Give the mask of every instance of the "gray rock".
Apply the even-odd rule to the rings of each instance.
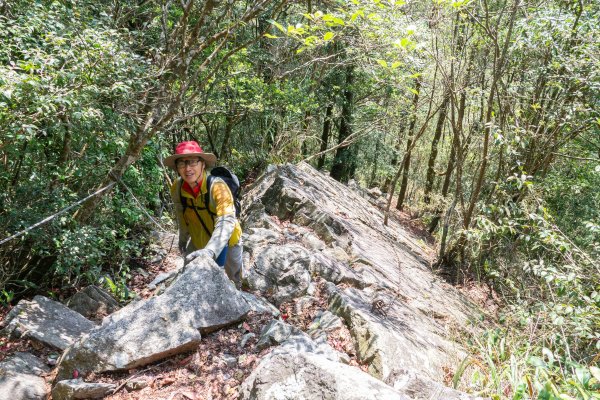
[[[380,198],[383,194],[379,188],[377,187],[373,187],[375,188],[368,189],[367,192],[368,195],[376,199]]]
[[[46,387],[46,383],[44,379],[35,375],[19,373],[13,373],[9,372],[5,373],[0,372],[0,399],[21,400],[44,400],[47,398],[48,394]]]
[[[148,381],[142,378],[138,379],[134,379],[130,381],[129,381],[125,384],[125,388],[130,391],[140,390],[146,388],[148,385]]]
[[[279,228],[275,221],[265,213],[264,205],[260,202],[253,202],[251,196],[246,196],[242,203],[242,208],[243,212],[242,219],[242,225],[257,228],[264,228],[264,229],[277,231]]]
[[[322,356],[331,361],[347,363],[349,362],[349,357],[344,353],[339,352],[334,349],[325,341],[314,341],[311,337],[304,333],[290,335],[281,345],[276,347],[272,350],[272,354],[280,354],[289,355],[297,353],[310,353]]]
[[[363,400],[367,399],[388,400],[410,400],[391,387],[363,372],[357,368],[331,361],[320,355],[301,353],[295,353],[291,355],[281,354],[274,354],[261,360],[257,367],[241,386],[240,400],[273,400],[277,399],[296,400],[315,400],[319,399],[336,400]]]
[[[451,326],[463,326],[478,335],[471,322],[479,319],[479,311],[454,288],[444,283],[432,273],[429,263],[434,252],[421,238],[414,235],[393,218],[384,226],[382,211],[368,202],[369,195],[351,190],[304,163],[277,167],[261,178],[260,183],[247,191],[257,211],[261,208],[271,217],[284,221],[287,232],[301,232],[312,231],[327,247],[311,251],[310,273],[326,279],[326,293],[330,294],[330,309],[342,318],[350,330],[360,360],[369,364],[371,374],[382,379],[391,379],[401,367],[413,370],[421,377],[441,382],[444,374],[442,367],[458,362],[463,352],[460,345],[452,341]],[[382,316],[374,306],[374,294],[379,294],[393,305],[385,308]],[[307,292],[300,290],[289,294],[294,298],[303,297]],[[350,286],[354,289],[337,290],[333,284]],[[276,283],[270,283],[271,288],[277,288]],[[320,332],[315,337],[324,338]]]
[[[361,290],[350,288],[331,296],[329,309],[344,320],[353,338],[359,360],[369,363],[369,374],[391,385],[391,379],[397,371],[406,369],[418,371],[421,376],[439,381],[443,379],[443,366],[448,365],[451,354],[458,360],[465,355],[458,346],[444,337],[443,327],[425,318],[417,311],[407,306],[396,298],[386,297],[380,293],[377,298],[384,299],[384,315],[373,309],[371,297]]]
[[[251,332],[244,334],[240,342],[240,348],[244,348],[249,340],[254,337],[256,337],[256,334]]]
[[[116,385],[103,383],[89,383],[79,379],[73,379],[69,380],[62,380],[56,384],[52,391],[52,396],[53,400],[91,399],[101,398],[109,394],[116,389]]]
[[[17,352],[0,363],[0,371],[7,373],[19,373],[40,376],[49,372],[50,370],[41,359],[29,353],[23,352]]]
[[[365,287],[364,279],[348,266],[344,263],[322,253],[314,253],[312,255],[310,267],[311,273],[321,276],[323,279],[337,284],[344,283],[360,288]]]
[[[335,315],[329,311],[325,311],[315,319],[309,327],[309,333],[321,331],[325,332],[330,332],[341,328],[344,324],[341,318]]]
[[[237,364],[237,357],[225,353],[220,355],[220,359],[229,367],[231,368],[236,366]]]
[[[264,313],[270,313],[273,317],[277,317],[280,315],[280,311],[274,306],[263,298],[254,295],[254,294],[246,292],[241,292],[242,297],[246,300],[251,310],[259,314]]]
[[[102,289],[94,285],[90,285],[73,295],[66,303],[67,306],[87,318],[91,318],[99,316],[105,316],[119,309],[119,306],[117,302],[112,296]]]
[[[447,387],[437,382],[417,375],[415,372],[406,370],[399,370],[390,380],[395,389],[414,400],[481,400],[490,399],[470,395]]]
[[[325,342],[317,343],[310,338],[307,334],[287,323],[277,320],[273,320],[264,327],[260,334],[256,347],[259,350],[272,346],[276,346],[272,352],[273,354],[312,353],[321,355],[333,361],[338,361],[348,358],[335,350]]]
[[[278,345],[285,341],[292,335],[297,335],[302,334],[302,331],[296,328],[291,325],[278,320],[272,320],[269,324],[265,325],[261,331],[256,346],[257,350],[261,350],[270,346]]]
[[[309,232],[302,234],[302,241],[303,245],[309,249],[314,250],[323,250],[325,247],[325,243],[322,241],[315,235]]]
[[[80,314],[55,301],[49,299],[43,296],[35,296],[32,301],[22,300],[10,311],[5,320],[3,333],[7,336],[30,339],[37,341],[45,345],[62,350],[65,349],[83,334],[88,332],[96,325]]]
[[[272,246],[267,248],[258,255],[255,262],[254,269],[249,273],[248,280],[248,284],[251,289],[271,294],[277,306],[294,298],[305,294],[311,280],[309,269],[310,261],[310,253],[302,247],[295,245],[284,245],[282,246]]]
[[[151,290],[157,289],[157,285],[158,285],[164,282],[177,276],[177,275],[180,271],[181,267],[167,272],[160,273],[146,286]]]
[[[45,380],[39,376],[49,372],[49,368],[37,357],[29,353],[17,352],[0,363],[0,399],[23,400],[31,400],[46,399],[47,393]]]
[[[255,227],[248,230],[248,233],[244,235],[244,240],[243,245],[245,250],[252,254],[256,254],[257,250],[266,247],[266,246],[280,244],[283,239],[281,232],[272,229],[268,229],[259,227]]]
[[[224,270],[216,265],[213,261],[198,259],[188,265],[184,271],[177,279],[162,295],[138,302],[124,308],[104,320],[102,325],[79,340],[64,353],[59,362],[57,376],[57,381],[69,378],[74,368],[84,375],[92,372],[99,372],[128,369],[147,364],[195,348],[201,339],[201,335],[240,321],[249,312],[250,308],[239,292],[225,274]]]

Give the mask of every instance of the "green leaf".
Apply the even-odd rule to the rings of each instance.
[[[323,40],[326,41],[328,41],[332,39],[333,39],[334,35],[335,36],[333,32],[328,32],[323,36]]]
[[[472,362],[469,356],[467,356],[461,363],[457,369],[456,373],[454,375],[452,382],[452,387],[456,389],[464,372],[466,369]]]
[[[549,364],[552,365],[554,362],[554,356],[551,350],[545,347],[543,348],[542,349],[542,355],[547,359]]]
[[[279,29],[281,31],[285,33],[287,33],[286,29],[280,24],[273,20],[269,20],[269,22]]]
[[[530,358],[529,356],[528,363],[532,366],[538,368],[547,368],[547,364],[540,358],[535,356],[531,356]]]
[[[277,39],[280,37],[267,33],[266,32],[263,36],[268,38],[271,39]]]
[[[560,400],[576,400],[575,398],[563,393],[564,394],[560,394],[559,397]]]
[[[392,69],[395,69],[402,65],[403,64],[399,61],[395,61],[391,66]]]
[[[592,376],[600,383],[600,368],[599,368],[595,366],[590,366],[589,369]]]
[[[387,62],[384,60],[379,59],[378,61],[377,59],[377,63],[382,66],[382,67],[387,68],[388,66]]]
[[[353,15],[351,17],[351,21],[355,21],[359,16],[364,17],[364,10],[362,9],[360,9],[353,13]]]

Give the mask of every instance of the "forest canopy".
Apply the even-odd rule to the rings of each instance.
[[[123,300],[128,300],[127,281],[131,269],[146,256],[144,249],[154,230],[173,230],[168,186],[175,175],[161,164],[180,140],[196,140],[249,183],[269,164],[304,161],[344,183],[354,180],[363,188],[379,188],[386,197],[389,212],[400,211],[421,222],[436,239],[439,258],[435,266],[451,283],[485,282],[505,306],[498,325],[481,343],[472,343],[487,371],[496,370],[492,380],[484,373],[455,378],[455,386],[470,385],[485,394],[515,398],[590,398],[600,384],[600,149],[600,80],[598,3],[592,0],[529,2],[517,0],[439,0],[422,2],[370,0],[288,2],[284,0],[235,1],[81,0],[0,1],[0,238],[0,300],[4,305],[38,290],[48,294],[101,282]],[[28,229],[51,215],[47,223]]]

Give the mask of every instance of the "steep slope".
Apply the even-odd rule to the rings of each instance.
[[[442,382],[446,373],[464,357],[463,350],[453,339],[459,330],[471,330],[472,321],[479,320],[479,311],[455,289],[444,282],[430,271],[428,249],[424,243],[395,221],[384,227],[382,212],[360,193],[320,173],[305,163],[270,168],[245,196],[245,224],[247,236],[245,245],[249,253],[248,285],[278,303],[305,297],[308,302],[318,278],[325,279],[329,310],[342,318],[352,335],[358,360],[368,365],[369,374],[397,388],[409,385],[414,376],[427,381]]]

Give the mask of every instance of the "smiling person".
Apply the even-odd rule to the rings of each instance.
[[[175,207],[175,211],[179,226],[179,248],[185,259],[186,264],[199,257],[211,258],[216,261],[218,265],[224,266],[228,276],[235,284],[238,289],[241,285],[242,264],[241,227],[237,219],[233,196],[228,186],[221,178],[212,177],[209,194],[207,188],[207,169],[215,165],[216,159],[214,154],[204,152],[197,142],[193,141],[180,142],[176,147],[175,153],[164,160],[165,165],[175,169],[179,176],[171,187],[171,196]]]

